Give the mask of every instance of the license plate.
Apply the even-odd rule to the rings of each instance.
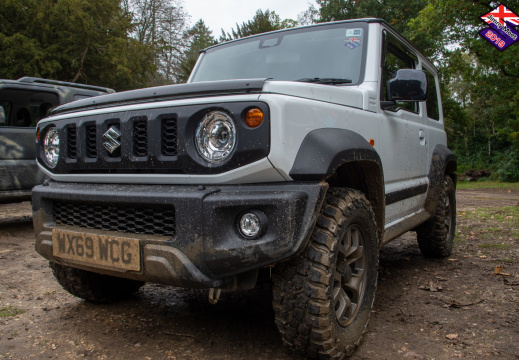
[[[140,271],[140,248],[138,239],[116,236],[59,229],[52,229],[53,255],[57,257],[89,264],[99,265],[117,270],[127,270]]]

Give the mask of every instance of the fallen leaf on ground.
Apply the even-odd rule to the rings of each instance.
[[[496,267],[494,271],[495,276],[496,275],[506,276],[510,276],[512,275],[508,273],[504,273],[504,268],[502,267]]]

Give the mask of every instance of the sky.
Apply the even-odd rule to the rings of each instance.
[[[228,33],[232,28],[236,28],[236,23],[241,24],[252,19],[258,9],[275,11],[279,15],[282,20],[288,18],[296,20],[298,15],[307,9],[312,4],[316,6],[315,0],[260,0],[256,1],[246,0],[184,0],[183,5],[184,9],[191,17],[191,26],[195,24],[201,18],[213,33],[213,37],[219,38],[221,34],[221,27]]]

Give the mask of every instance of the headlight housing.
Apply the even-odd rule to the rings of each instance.
[[[58,131],[56,127],[52,125],[46,132],[43,141],[43,148],[46,161],[48,166],[52,168],[56,168],[59,158],[59,145],[60,141]]]
[[[196,145],[198,153],[207,161],[211,163],[220,163],[229,158],[235,148],[236,142],[236,128],[231,117],[225,113],[220,111],[211,111],[204,116],[197,127],[196,134]]]

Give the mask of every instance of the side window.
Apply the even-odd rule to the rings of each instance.
[[[427,104],[427,115],[429,119],[439,120],[439,104],[437,91],[435,79],[433,75],[426,69],[424,68],[427,74],[428,88],[428,96],[426,104]]]
[[[8,120],[10,115],[11,107],[10,103],[5,101],[1,101],[0,99],[0,107],[3,109],[0,109],[0,113],[1,113],[3,113],[3,117],[2,114],[0,114],[0,122],[0,126],[4,126],[8,124]]]
[[[59,105],[59,99],[57,94],[49,92],[14,89],[3,89],[0,93],[0,106],[4,109],[5,119],[3,123],[0,118],[0,126],[25,127],[34,127],[40,119],[48,116],[49,110],[54,107]]]
[[[417,63],[417,57],[409,51],[398,39],[386,32],[384,32],[384,47],[382,63],[382,90],[381,99],[386,100],[387,98],[387,81],[390,79],[393,72],[399,69],[416,69]],[[398,109],[402,109],[417,113],[419,112],[418,102],[397,102],[396,106],[386,109],[388,110],[397,111]]]

